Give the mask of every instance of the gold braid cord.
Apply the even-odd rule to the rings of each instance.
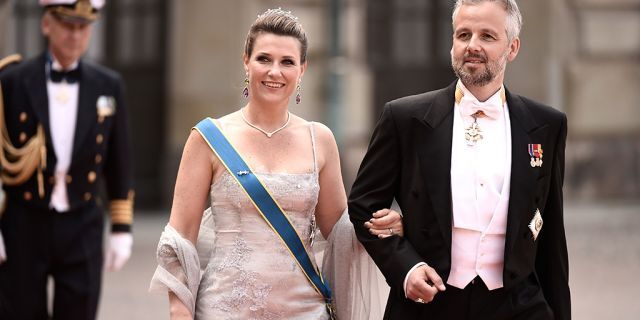
[[[46,148],[44,131],[42,125],[38,125],[36,135],[27,141],[22,147],[18,148],[13,145],[10,139],[5,120],[4,103],[1,85],[0,88],[0,124],[1,128],[0,139],[0,145],[2,149],[0,152],[0,163],[2,170],[0,173],[0,178],[4,184],[11,186],[20,185],[29,179],[37,169],[38,191],[40,198],[44,198],[44,187],[43,170],[46,169]],[[0,69],[11,63],[19,62],[22,58],[18,55],[12,55],[0,60]]]

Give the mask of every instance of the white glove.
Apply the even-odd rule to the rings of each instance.
[[[111,234],[109,238],[109,243],[106,252],[104,268],[108,271],[117,271],[121,269],[128,260],[130,256],[133,242],[133,238],[131,233],[125,232],[117,232]]]
[[[0,264],[2,264],[7,259],[4,242],[3,237],[1,231],[0,232]]]

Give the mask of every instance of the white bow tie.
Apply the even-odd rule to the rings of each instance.
[[[480,102],[473,97],[468,97],[464,96],[460,101],[459,105],[461,108],[462,114],[466,116],[471,116],[475,114],[480,111],[485,115],[492,119],[496,119],[501,115],[503,106],[501,98],[499,96],[495,96],[484,102]]]

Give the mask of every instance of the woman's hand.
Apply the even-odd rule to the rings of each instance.
[[[380,238],[384,238],[389,237],[394,235],[403,236],[403,230],[402,217],[399,213],[394,210],[390,209],[382,209],[373,213],[373,218],[364,224],[366,228],[368,228],[370,233],[379,237]]]

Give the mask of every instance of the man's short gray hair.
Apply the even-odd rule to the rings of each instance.
[[[522,27],[523,21],[521,13],[515,0],[456,0],[452,16],[452,23],[454,21],[459,9],[462,5],[477,5],[486,2],[495,2],[503,6],[503,7],[507,13],[507,22],[506,31],[509,42],[519,36],[520,31]]]

